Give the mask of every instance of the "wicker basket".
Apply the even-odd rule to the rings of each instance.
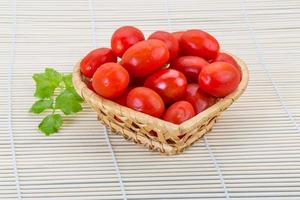
[[[99,121],[100,121],[109,127],[113,132],[118,133],[124,136],[124,138],[135,142],[136,143],[142,144],[152,150],[161,152],[161,154],[170,155],[177,154],[183,152],[185,148],[189,147],[206,133],[210,131],[220,113],[227,109],[246,89],[248,82],[248,70],[246,64],[238,58],[232,55],[241,67],[243,75],[242,79],[236,91],[221,99],[215,104],[191,119],[179,125],[167,122],[162,120],[120,105],[109,100],[103,98],[90,90],[84,82],[80,70],[79,63],[76,64],[73,74],[73,83],[75,88],[78,93],[97,113]]]

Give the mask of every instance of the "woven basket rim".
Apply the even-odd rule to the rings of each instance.
[[[137,122],[142,119],[143,122],[151,123],[156,125],[160,127],[164,127],[171,131],[177,132],[183,132],[186,130],[191,129],[196,122],[198,123],[205,122],[209,117],[214,115],[219,112],[229,107],[234,101],[240,97],[245,90],[248,84],[249,78],[249,72],[247,66],[244,61],[234,55],[230,53],[226,52],[234,58],[240,66],[242,73],[242,79],[238,87],[235,91],[223,98],[222,98],[216,103],[204,111],[198,114],[192,118],[178,125],[163,120],[158,118],[153,117],[144,113],[139,112],[124,106],[118,104],[110,100],[104,98],[98,95],[88,88],[82,79],[80,68],[80,60],[75,66],[73,72],[73,84],[80,96],[84,98],[84,99],[89,98],[89,101],[98,107],[104,107],[109,110],[121,115],[126,113],[126,115],[130,116],[136,119],[135,121]]]

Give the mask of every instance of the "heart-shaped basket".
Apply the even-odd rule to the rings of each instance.
[[[73,83],[75,88],[78,93],[97,113],[99,121],[100,121],[106,125],[115,133],[121,134],[126,139],[142,144],[152,150],[161,152],[161,154],[170,155],[181,153],[186,148],[192,145],[192,144],[206,133],[210,131],[220,113],[227,109],[234,101],[238,99],[245,90],[247,86],[249,76],[247,66],[242,60],[231,54],[240,66],[242,71],[242,79],[238,87],[235,91],[224,98],[221,99],[212,106],[185,122],[179,125],[174,124],[131,109],[99,96],[87,87],[83,80],[80,70],[79,62],[76,65],[73,72]]]

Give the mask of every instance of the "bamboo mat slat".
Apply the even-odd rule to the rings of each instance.
[[[45,0],[41,1],[29,0],[0,0],[0,199],[39,200],[158,199],[228,199],[288,200],[300,199],[300,62],[299,58],[300,46],[300,2],[296,0],[279,1],[269,0],[217,0],[209,1],[187,0],[153,0],[149,1],[121,0],[100,1],[94,0]],[[163,157],[135,145],[116,135],[110,135],[107,139],[105,128],[96,122],[96,116],[86,104],[83,111],[76,116],[67,118],[63,128],[59,134],[49,137],[44,136],[35,129],[42,117],[29,114],[28,110],[34,100],[33,94],[34,84],[31,78],[32,74],[41,71],[47,66],[54,67],[63,72],[71,72],[74,64],[87,52],[96,46],[109,46],[109,38],[115,28],[127,24],[138,26],[148,35],[158,29],[172,31],[193,28],[201,28],[214,34],[221,42],[222,48],[244,59],[249,66],[250,72],[250,82],[247,90],[241,98],[221,116],[211,133],[197,142],[182,155],[169,157]]]

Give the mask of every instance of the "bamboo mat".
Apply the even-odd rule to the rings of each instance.
[[[153,0],[149,1],[121,0],[0,0],[0,199],[54,200],[143,199],[252,199],[271,200],[300,199],[300,66],[300,0],[230,0],[226,1],[218,0],[207,1],[191,0]],[[87,52],[96,46],[108,46],[110,36],[115,28],[123,25],[134,25],[142,29],[147,35],[158,29],[172,31],[194,28],[201,28],[212,33],[221,41],[223,49],[233,53],[242,58],[248,63],[250,70],[250,82],[246,93],[227,111],[221,117],[210,134],[197,142],[182,155],[170,157],[163,157],[126,141],[118,135],[107,135],[105,128],[97,123],[95,113],[85,105],[84,111],[74,117],[68,117],[63,128],[59,134],[49,137],[44,136],[35,129],[42,117],[29,114],[28,110],[34,100],[33,94],[34,84],[31,78],[32,74],[41,71],[47,66],[54,67],[63,72],[70,72],[74,64]]]

